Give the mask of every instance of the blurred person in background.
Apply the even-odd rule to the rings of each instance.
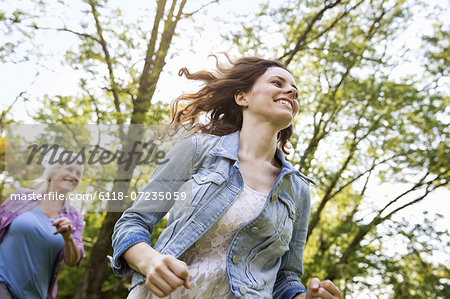
[[[28,299],[35,298],[55,298],[57,291],[57,276],[63,259],[68,266],[73,267],[79,265],[84,256],[82,237],[84,226],[83,216],[67,203],[67,194],[72,191],[78,186],[83,170],[83,166],[75,164],[58,164],[48,165],[39,179],[35,180],[36,190],[19,189],[9,196],[0,207],[0,298]]]

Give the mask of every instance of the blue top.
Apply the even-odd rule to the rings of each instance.
[[[62,249],[64,245],[64,240],[60,234],[54,235],[56,228],[52,225],[52,221],[60,217],[49,218],[44,214],[39,205],[33,208],[33,209],[18,216],[11,224],[3,240],[0,244],[0,281],[6,283],[14,298],[46,298],[48,291],[53,267],[59,253]]]
[[[114,233],[112,238],[114,251],[111,261],[112,269],[117,276],[133,273],[132,288],[146,280],[142,274],[133,271],[121,256],[131,246],[140,242],[150,243],[150,235],[157,222],[171,209],[166,228],[153,246],[156,251],[178,257],[203,235],[231,205],[244,186],[238,158],[239,140],[239,131],[228,135],[220,136],[197,134],[178,142],[166,157],[167,162],[156,167],[148,184],[142,191],[132,207],[125,211],[115,226]],[[262,212],[238,230],[231,242],[227,256],[227,269],[231,290],[237,298],[262,298],[291,299],[298,293],[307,292],[300,278],[303,272],[302,259],[306,238],[310,207],[309,179],[292,166],[285,158],[281,150],[277,148],[276,155],[282,167],[281,171],[267,198]],[[162,194],[163,200],[153,198],[153,194]]]

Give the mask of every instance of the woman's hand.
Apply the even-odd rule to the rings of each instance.
[[[64,259],[67,265],[73,267],[77,265],[81,258],[81,253],[73,237],[73,228],[72,224],[68,218],[63,217],[52,221],[52,225],[56,227],[56,232],[53,234],[55,235],[59,233],[61,234],[64,240]]]
[[[158,297],[163,297],[167,296],[176,289],[184,284],[184,288],[190,289],[190,284],[191,276],[188,270],[187,264],[171,255],[164,255],[155,250],[149,244],[142,242],[134,245],[125,251],[123,256],[131,268],[132,268],[143,274],[146,278],[145,284],[148,290]]]
[[[163,297],[167,296],[180,286],[184,285],[185,288],[190,289],[190,283],[191,277],[186,264],[173,256],[169,255],[161,255],[153,259],[146,275],[146,280],[145,284],[149,291],[159,297]]]
[[[73,227],[69,219],[65,217],[64,217],[56,219],[52,223],[52,225],[56,227],[56,232],[53,234],[55,235],[59,233],[61,233],[61,234],[65,241],[66,241],[72,238],[73,228]]]
[[[294,299],[338,299],[341,297],[341,293],[339,289],[329,280],[321,281],[317,278],[313,278],[310,282],[306,293],[300,294],[294,297]]]

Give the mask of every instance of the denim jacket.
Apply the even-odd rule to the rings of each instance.
[[[133,273],[131,289],[145,281],[145,277],[128,266],[122,255],[130,246],[140,242],[150,243],[150,237],[156,223],[171,209],[166,229],[162,233],[153,248],[164,254],[169,254],[178,257],[206,232],[230,206],[244,186],[238,159],[239,131],[221,137],[204,134],[196,134],[179,142],[167,155],[168,162],[157,167],[143,192],[185,192],[188,197],[184,200],[146,200],[138,198],[132,207],[126,210],[116,224],[112,239],[114,252],[111,264],[114,273],[120,277]],[[305,243],[310,210],[310,196],[309,185],[312,181],[297,170],[285,159],[281,150],[277,148],[276,154],[282,165],[282,169],[266,200],[264,207],[258,216],[239,229],[232,240],[227,256],[227,269],[232,293],[239,298],[291,298],[295,295],[307,291],[300,279],[303,272],[302,259]]]

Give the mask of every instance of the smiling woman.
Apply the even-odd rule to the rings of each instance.
[[[229,69],[218,65],[217,73],[202,71],[191,74],[185,67],[179,72],[189,79],[204,81],[204,86],[197,93],[182,95],[172,105],[172,123],[183,125],[195,133],[177,144],[168,155],[168,163],[158,166],[144,191],[149,192],[174,192],[187,189],[192,196],[183,204],[174,203],[166,228],[154,245],[150,244],[150,235],[157,222],[165,215],[157,205],[161,204],[137,199],[131,209],[127,209],[116,224],[113,239],[114,255],[111,261],[114,273],[121,276],[133,273],[132,288],[128,299],[164,297],[175,298],[316,298],[337,299],[341,293],[332,282],[314,279],[307,289],[301,281],[303,270],[302,261],[310,207],[309,179],[293,167],[284,157],[292,131],[292,124],[299,107],[294,77],[280,62],[253,57],[238,59]],[[197,123],[202,114],[207,114],[207,123]],[[182,100],[188,104],[181,109],[177,106]]]
[[[82,215],[70,206],[66,201],[66,195],[78,186],[83,170],[81,166],[76,164],[61,165],[57,164],[47,167],[40,178],[36,182],[39,186],[38,190],[19,189],[10,196],[0,207],[0,298],[55,298],[57,289],[57,276],[63,259],[68,266],[78,266],[84,255],[82,236],[84,224]]]

